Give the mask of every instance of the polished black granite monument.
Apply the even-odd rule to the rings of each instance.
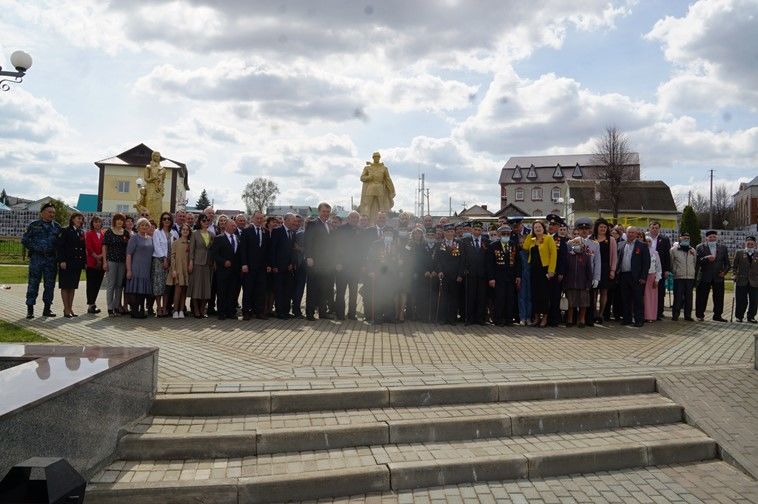
[[[0,452],[0,478],[14,465],[31,457],[64,457],[87,479],[114,456],[119,430],[125,425],[147,414],[155,396],[157,381],[158,352],[157,348],[111,347],[81,347],[49,345],[0,344],[0,438],[2,445]]]

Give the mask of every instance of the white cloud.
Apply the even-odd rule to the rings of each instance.
[[[48,141],[57,135],[63,134],[67,128],[66,120],[59,114],[49,100],[35,97],[18,85],[14,85],[13,90],[8,92],[0,92],[0,138],[22,140],[43,143]]]
[[[758,111],[758,89],[755,85],[758,79],[758,4],[755,0],[699,0],[690,6],[686,15],[680,18],[669,16],[658,21],[650,32],[645,35],[646,39],[661,42],[665,57],[677,66],[679,74],[658,89],[662,100],[680,110],[707,110],[716,106],[743,103]]]

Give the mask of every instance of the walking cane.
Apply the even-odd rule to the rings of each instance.
[[[436,323],[439,323],[439,311],[441,302],[442,290],[443,279],[439,277],[439,284],[438,295],[436,311],[436,315],[435,319]]]
[[[730,323],[734,322],[733,321],[733,318],[735,306],[736,290],[736,281],[733,290],[732,303],[730,313]]]

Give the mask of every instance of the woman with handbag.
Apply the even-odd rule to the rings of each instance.
[[[534,326],[546,327],[549,308],[549,281],[555,274],[557,262],[557,249],[554,239],[546,231],[545,224],[541,221],[536,221],[532,227],[532,231],[526,238],[522,248],[529,253],[528,261],[530,265],[530,273],[532,296],[532,305],[534,317]]]

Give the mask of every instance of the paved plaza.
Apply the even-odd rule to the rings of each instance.
[[[235,392],[507,382],[628,376],[656,376],[659,393],[685,407],[686,419],[720,444],[722,461],[645,468],[530,481],[472,484],[336,499],[335,502],[758,502],[758,412],[758,372],[754,370],[754,325],[710,322],[698,323],[662,321],[637,329],[611,324],[582,329],[556,329],[443,326],[415,323],[375,326],[353,321],[255,320],[247,322],[187,319],[136,319],[86,315],[73,319],[24,319],[24,285],[0,292],[0,318],[25,326],[63,344],[160,347],[159,388],[160,393]],[[222,470],[227,477],[246,470],[243,461],[236,465],[228,461],[144,463],[122,468],[118,481],[200,480]],[[224,429],[212,420],[162,423],[156,418],[144,430],[164,433],[211,432]],[[350,414],[339,419],[316,414],[302,417],[312,426],[350,422]],[[384,455],[358,449],[354,460],[369,463]],[[83,296],[79,296],[75,310],[84,314]],[[456,414],[456,408],[448,408],[446,414]],[[245,422],[245,416],[232,421]]]

